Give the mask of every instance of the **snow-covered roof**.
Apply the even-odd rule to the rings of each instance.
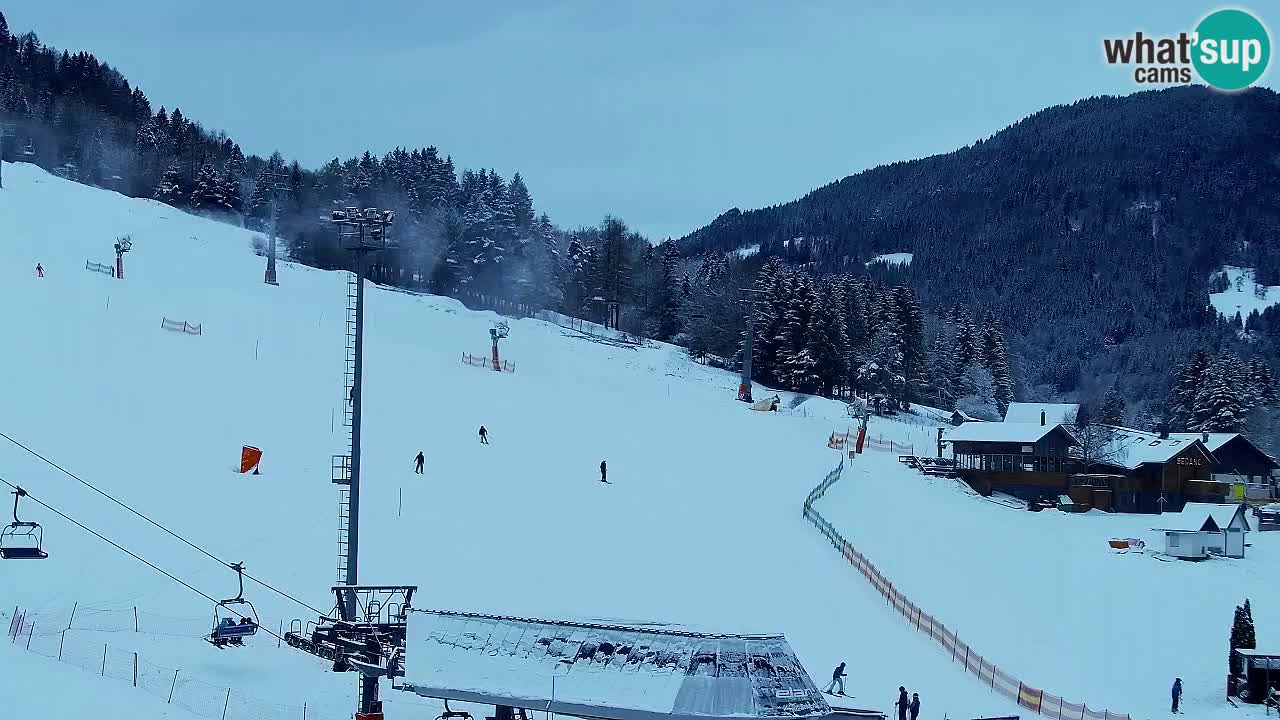
[[[608,720],[708,720],[714,718],[824,718],[832,712],[782,635],[716,635],[662,626],[635,626],[516,618],[436,611],[413,611],[408,622],[404,689],[428,697],[515,707]]]
[[[1203,435],[1200,433],[1178,432],[1180,433],[1170,433],[1170,438],[1178,438],[1186,440],[1191,440],[1200,439],[1211,452],[1217,451],[1228,442],[1238,436],[1240,433],[1207,433],[1208,439],[1203,441]]]
[[[1034,423],[1024,422],[1004,422],[1000,423],[984,422],[966,422],[948,431],[945,436],[948,441],[1000,442],[1017,442],[1036,443],[1060,424],[1040,425],[1038,421]]]
[[[1247,517],[1243,517],[1240,504],[1224,504],[1188,502],[1180,513],[1164,513],[1161,518],[1168,526],[1158,529],[1168,532],[1197,532],[1207,529],[1210,518],[1219,530],[1229,527],[1237,513],[1241,513],[1244,524],[1244,529],[1249,530]]]
[[[1193,445],[1199,444],[1203,447],[1198,434],[1194,434],[1190,437],[1184,437],[1179,434],[1172,434],[1167,438],[1162,438],[1156,433],[1121,427],[1098,424],[1094,426],[1110,433],[1096,455],[1104,464],[1132,469],[1146,463],[1164,463]]]
[[[1079,408],[1079,404],[1063,403],[1032,403],[1014,402],[1009,405],[1004,417],[1004,422],[1032,423],[1039,424],[1041,420],[1041,411],[1045,413],[1045,425],[1051,425],[1063,423],[1070,424],[1075,422]]]
[[[1212,518],[1216,526],[1220,529],[1225,529],[1229,527],[1238,513],[1244,522],[1245,529],[1248,529],[1247,515],[1243,511],[1243,506],[1238,503],[1225,504],[1188,502],[1184,507],[1182,513],[1192,520],[1197,516],[1204,518]]]

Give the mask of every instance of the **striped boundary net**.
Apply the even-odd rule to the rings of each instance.
[[[844,465],[844,458],[808,495],[803,506],[803,516],[813,524],[847,560],[916,631],[931,637],[954,662],[960,664],[980,682],[1025,709],[1056,720],[1132,720],[1129,715],[1090,708],[1085,704],[1076,704],[1025,683],[989,662],[938,620],[911,602],[873,563],[842,536],[814,507],[815,502],[823,497],[826,491],[840,479]]]
[[[347,713],[305,702],[295,705],[274,703],[255,698],[227,685],[210,683],[188,671],[152,664],[135,651],[125,650],[99,640],[93,633],[128,632],[196,638],[207,632],[207,624],[197,619],[166,617],[132,609],[96,609],[81,607],[69,614],[57,612],[26,612],[16,609],[9,620],[6,640],[31,653],[73,666],[83,671],[132,685],[165,703],[178,706],[197,716],[211,720],[334,720],[351,717]]]

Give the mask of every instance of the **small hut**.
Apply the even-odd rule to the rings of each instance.
[[[1274,649],[1270,652],[1254,649],[1237,648],[1231,652],[1243,669],[1243,675],[1233,676],[1230,693],[1249,703],[1261,704],[1267,696],[1268,688],[1275,687],[1280,693],[1280,649]]]

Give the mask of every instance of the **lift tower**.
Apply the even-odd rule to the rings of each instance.
[[[338,582],[349,587],[358,586],[358,553],[361,468],[360,459],[361,447],[364,289],[363,284],[369,256],[389,248],[388,231],[394,219],[393,211],[371,208],[363,209],[352,207],[333,211],[329,219],[338,229],[339,245],[353,255],[353,270],[348,279],[346,333],[344,423],[349,429],[349,455],[334,457],[331,480],[340,486],[339,518]],[[378,718],[382,706],[378,698],[378,680],[376,676],[362,675],[359,694],[358,717]],[[353,618],[359,614],[355,593],[339,594],[338,615],[343,618]]]

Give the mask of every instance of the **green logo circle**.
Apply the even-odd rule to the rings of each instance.
[[[1192,59],[1197,72],[1206,83],[1221,90],[1236,90],[1244,88],[1256,81],[1265,72],[1270,56],[1270,40],[1266,29],[1259,20],[1247,12],[1235,9],[1226,9],[1213,12],[1200,21],[1196,29],[1197,39]]]

